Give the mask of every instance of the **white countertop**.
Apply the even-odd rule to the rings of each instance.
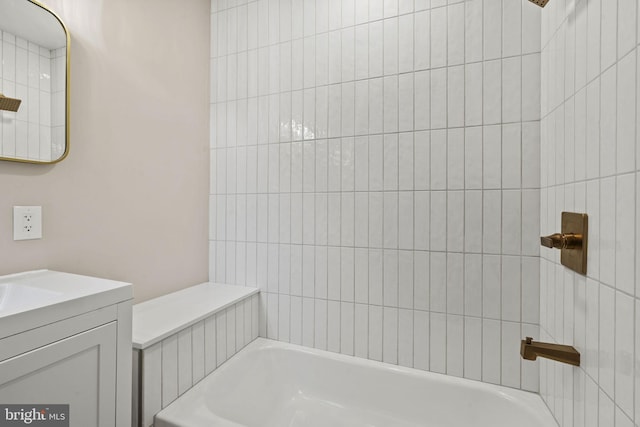
[[[133,349],[144,349],[179,331],[192,325],[234,304],[243,299],[259,292],[256,288],[207,282],[155,298],[133,306]]]
[[[0,276],[0,338],[2,338],[94,310],[132,299],[132,286],[128,283],[92,277],[47,270],[38,270],[4,276]]]

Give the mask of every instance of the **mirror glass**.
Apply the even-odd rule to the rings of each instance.
[[[8,160],[35,163],[54,163],[63,159],[68,154],[68,118],[69,34],[63,23],[54,13],[35,1],[25,0],[0,0],[0,160]]]

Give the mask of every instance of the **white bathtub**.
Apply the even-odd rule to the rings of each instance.
[[[341,355],[263,339],[257,339],[194,387],[163,410],[156,416],[155,427],[243,426],[250,427],[359,427],[403,427],[416,426],[439,427],[558,427],[539,396],[532,393]]]

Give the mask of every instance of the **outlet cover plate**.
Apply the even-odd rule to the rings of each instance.
[[[13,211],[14,240],[25,240],[42,239],[42,206],[14,206]]]

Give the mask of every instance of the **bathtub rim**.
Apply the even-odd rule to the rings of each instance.
[[[272,349],[283,349],[348,364],[355,364],[363,367],[390,372],[413,378],[423,379],[437,383],[447,383],[455,386],[487,393],[512,402],[516,405],[524,407],[539,415],[542,422],[545,417],[549,422],[540,427],[558,427],[557,422],[539,393],[514,388],[502,385],[483,382],[478,380],[396,365],[385,362],[313,348],[291,343],[279,341],[262,337],[258,337],[237,352],[182,395],[154,416],[154,421],[157,421],[158,416],[166,418],[161,421],[171,423],[181,419],[180,414],[185,408],[197,408],[204,396],[203,390],[208,386],[208,382],[213,381],[217,373],[221,374],[227,370],[234,368],[234,364],[246,354]],[[228,421],[230,426],[239,426],[241,425],[223,418],[219,419]],[[538,414],[537,409],[543,409],[546,414]]]

